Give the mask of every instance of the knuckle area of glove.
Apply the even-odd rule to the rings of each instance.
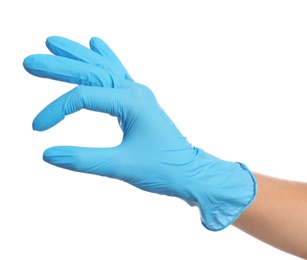
[[[155,98],[153,92],[148,88],[144,86],[137,86],[137,87],[132,90],[133,89],[128,89],[133,91],[130,92],[130,96],[129,100],[133,102],[132,103],[138,106],[145,107],[146,107],[155,100]]]

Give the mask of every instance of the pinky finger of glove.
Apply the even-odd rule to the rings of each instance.
[[[125,79],[133,81],[133,80],[121,62],[116,55],[111,49],[104,41],[97,37],[92,37],[90,41],[90,48],[95,52],[107,58],[115,64],[119,71],[122,71],[125,77]]]

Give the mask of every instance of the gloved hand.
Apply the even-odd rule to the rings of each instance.
[[[56,36],[47,46],[57,55],[63,55],[64,57],[48,55],[31,55],[24,60],[24,66],[27,71],[37,76],[81,84],[57,99],[40,112],[34,121],[33,128],[40,131],[45,130],[57,124],[67,115],[82,109],[87,109],[107,113],[118,118],[119,123],[123,132],[123,139],[120,145],[110,148],[93,148],[62,146],[53,147],[45,150],[43,157],[46,162],[70,170],[94,174],[119,179],[143,190],[160,194],[178,197],[184,200],[192,206],[199,206],[202,224],[208,229],[213,231],[222,230],[236,220],[239,216],[252,202],[256,196],[257,186],[255,178],[251,172],[244,164],[222,160],[190,144],[159,105],[152,91],[145,86],[134,82],[126,71],[113,52],[110,59],[106,57],[103,50],[110,49],[103,44],[98,48],[91,46],[92,51],[72,41]],[[56,48],[54,42],[58,43]]]

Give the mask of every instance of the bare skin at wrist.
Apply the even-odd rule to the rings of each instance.
[[[232,225],[236,227],[250,235],[274,247],[291,254],[302,258],[307,259],[307,183],[285,180],[272,177],[257,173],[254,173],[258,183],[258,193],[253,203]]]

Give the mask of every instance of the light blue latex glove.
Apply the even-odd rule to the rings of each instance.
[[[97,111],[117,117],[123,133],[123,139],[120,145],[110,148],[88,148],[82,147],[60,146],[50,148],[45,151],[43,157],[46,162],[56,166],[75,171],[89,173],[119,179],[143,190],[160,194],[181,198],[192,206],[199,206],[202,224],[209,230],[216,231],[223,229],[234,222],[240,215],[253,201],[256,195],[257,187],[256,181],[252,173],[244,164],[222,160],[190,144],[159,105],[152,91],[145,86],[134,82],[118,60],[98,58],[96,54],[100,52],[93,48],[96,52],[90,50],[64,38],[56,37],[59,42],[58,46],[64,43],[61,48],[63,52],[57,51],[59,47],[52,48],[57,55],[62,53],[65,57],[42,55],[31,55],[25,59],[24,66],[28,72],[40,77],[45,77],[85,85],[76,87],[53,102],[40,112],[33,122],[33,128],[40,131],[45,130],[57,124],[67,115],[83,109]],[[64,49],[69,49],[73,55],[67,53]],[[82,77],[89,74],[91,77]]]

